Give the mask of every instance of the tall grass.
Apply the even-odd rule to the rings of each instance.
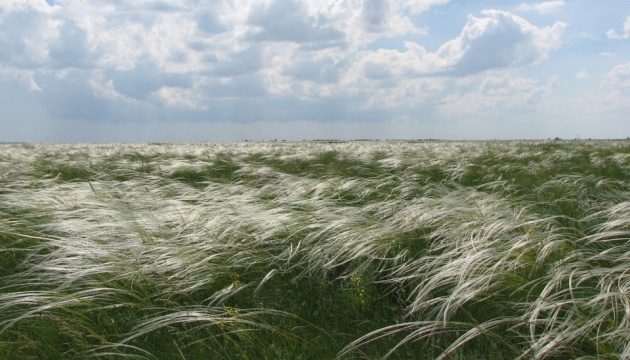
[[[0,150],[0,355],[4,358],[128,357],[133,358],[420,358],[521,358],[525,359],[630,358],[629,334],[630,144],[622,141],[578,142],[385,142],[33,145],[3,145]]]

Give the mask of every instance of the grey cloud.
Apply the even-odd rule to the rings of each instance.
[[[124,104],[112,100],[95,97],[86,80],[90,76],[84,71],[77,71],[62,79],[56,77],[51,75],[39,75],[36,80],[43,91],[34,94],[39,100],[49,114],[54,118],[67,119],[91,119],[101,121],[114,121],[120,118],[120,110],[124,108]]]
[[[378,64],[373,62],[369,62],[365,64],[363,71],[364,75],[369,79],[378,80],[389,79],[392,75],[390,71],[383,66],[383,64]]]
[[[330,20],[321,15],[315,18],[309,17],[304,3],[295,1],[288,1],[276,0],[267,8],[261,6],[253,10],[248,20],[248,24],[260,27],[260,31],[248,34],[247,39],[254,41],[271,41],[303,43],[330,43],[337,45],[338,40],[342,39],[344,34],[332,28]]]
[[[206,42],[200,41],[193,41],[187,44],[187,46],[190,49],[200,53],[201,58],[200,58],[203,63],[210,64],[214,64],[219,63],[219,59],[213,51],[213,45]]]
[[[379,109],[359,110],[360,105],[365,99],[361,96],[358,97],[345,95],[331,98],[327,97],[317,98],[305,100],[290,98],[282,100],[281,106],[289,109],[289,113],[280,119],[291,121],[298,119],[322,123],[337,122],[341,121],[348,122],[359,122],[363,123],[367,122],[380,121],[391,117],[397,110],[385,109]],[[293,103],[293,107],[287,105]]]
[[[49,75],[39,75],[36,80],[43,90],[32,94],[36,102],[50,118],[67,121],[72,119],[79,120],[84,120],[89,124],[93,124],[94,128],[98,128],[99,124],[110,123],[133,123],[144,124],[139,127],[144,129],[151,121],[176,121],[184,117],[194,121],[199,121],[205,119],[203,112],[195,111],[184,111],[166,108],[160,105],[146,101],[138,101],[134,102],[122,101],[118,99],[104,98],[94,93],[89,82],[91,71],[79,70],[74,69],[69,75],[62,79]]]
[[[156,1],[151,3],[147,4],[147,9],[150,10],[160,12],[166,12],[176,10],[178,8],[166,2],[162,1]]]
[[[190,87],[192,82],[191,78],[192,74],[170,74],[160,70],[150,59],[144,59],[136,63],[134,70],[110,70],[106,75],[113,80],[113,86],[117,92],[124,95],[138,100],[142,100],[146,99],[148,95],[164,86]]]
[[[176,50],[172,52],[168,58],[170,62],[178,63],[182,64],[187,62],[189,59],[189,55],[187,52],[180,50]]]
[[[19,54],[23,53],[24,49],[24,45],[17,39],[9,37],[2,33],[0,33],[0,61],[4,63],[8,63],[12,60]]]
[[[205,63],[211,64],[213,63],[217,63],[219,62],[218,58],[215,54],[209,53],[211,54],[204,54],[202,57],[202,61]]]
[[[257,121],[268,121],[289,122],[297,120],[315,121],[320,123],[342,121],[377,121],[383,119],[384,112],[374,110],[362,112],[357,110],[358,100],[346,97],[306,99],[290,97],[276,97],[266,98],[228,98],[212,99],[208,102],[209,108],[205,120],[238,122],[247,123]]]
[[[221,81],[215,78],[210,79],[205,82],[203,88],[203,95],[210,98],[232,98],[241,97],[245,98],[254,97],[261,97],[267,95],[266,85],[260,75],[256,74],[247,74],[243,75],[233,76],[227,81]]]
[[[245,50],[231,54],[229,59],[225,61],[217,63],[212,74],[217,76],[226,77],[243,74],[254,72],[262,68],[263,64],[263,58],[258,47],[253,46]],[[207,62],[213,62],[216,58],[216,56],[208,55]]]
[[[208,9],[205,9],[195,14],[194,18],[196,22],[198,27],[202,32],[210,34],[215,34],[223,32],[227,30],[227,28],[220,20],[216,13]]]
[[[302,59],[292,64],[290,67],[283,69],[283,75],[292,77],[299,80],[313,81],[319,83],[333,83],[338,81],[339,77],[339,72],[345,67],[344,63],[336,62],[330,58],[327,58],[320,60]]]
[[[81,68],[90,67],[93,60],[93,55],[87,50],[87,36],[84,30],[79,27],[72,21],[65,21],[61,27],[59,37],[51,46],[49,52],[49,57],[57,68],[76,67]]]
[[[189,48],[196,51],[203,52],[211,48],[212,47],[208,44],[204,42],[200,41],[193,41],[187,44],[188,49]]]
[[[367,31],[374,32],[378,32],[384,30],[387,25],[388,16],[389,8],[389,2],[384,0],[363,0],[363,6],[361,12],[364,27]]]
[[[45,23],[45,17],[38,13],[25,11],[23,12],[13,12],[6,14],[2,14],[0,25],[0,62],[11,64],[20,68],[28,68],[39,67],[45,59],[37,58],[36,52],[44,53],[48,46],[44,40],[42,35],[50,32]]]
[[[123,24],[127,23],[140,24],[146,29],[150,28],[160,19],[160,15],[183,10],[172,5],[162,2],[145,3],[137,2],[133,2],[117,1],[116,7],[112,17],[108,20],[114,23]]]
[[[29,141],[26,135],[34,129],[38,129],[40,120],[46,117],[46,113],[37,102],[37,93],[24,88],[18,81],[14,81],[5,77],[0,80],[0,127],[2,130],[0,133],[0,141]]]
[[[342,38],[337,39],[329,41],[317,42],[309,42],[301,43],[299,47],[299,51],[317,51],[331,48],[346,49],[348,48],[348,43]]]

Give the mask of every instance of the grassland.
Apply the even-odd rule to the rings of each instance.
[[[0,359],[136,358],[147,359],[437,359],[630,359],[630,141],[554,141],[550,142],[355,142],[39,145],[0,145]]]

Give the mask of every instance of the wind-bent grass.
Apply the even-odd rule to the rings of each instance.
[[[400,142],[24,145],[0,146],[0,357],[8,359],[94,357],[163,358],[419,358],[557,359],[630,357],[630,185],[630,144],[626,142]]]

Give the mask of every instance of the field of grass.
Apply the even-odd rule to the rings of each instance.
[[[630,141],[534,141],[530,142],[349,142],[39,145],[0,145],[0,359],[136,358],[151,359],[630,359]]]

